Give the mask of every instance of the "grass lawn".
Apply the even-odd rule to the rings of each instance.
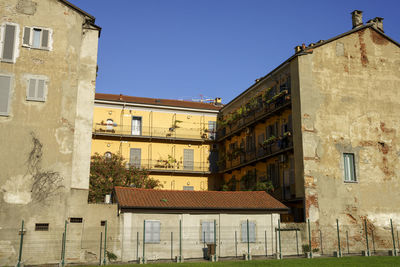
[[[321,258],[307,259],[303,258],[299,259],[267,260],[239,261],[225,261],[213,263],[211,262],[202,262],[172,263],[163,263],[147,264],[148,266],[155,267],[204,267],[208,266],[223,267],[233,266],[234,267],[244,266],[248,267],[253,266],[283,266],[287,267],[308,266],[347,266],[396,266],[400,266],[400,257],[372,256],[374,257],[354,257],[332,258]],[[107,265],[110,267],[125,267],[140,266],[136,264],[127,265]]]

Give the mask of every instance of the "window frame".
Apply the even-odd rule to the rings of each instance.
[[[33,49],[50,51],[52,50],[53,38],[53,30],[49,28],[44,27],[32,26],[24,26],[23,30],[22,43],[22,47]],[[38,47],[34,47],[33,44],[33,40],[34,32],[35,30],[39,30],[41,31],[39,43],[40,43],[40,46]],[[48,40],[47,47],[43,47],[42,45],[43,37],[43,31],[44,31],[47,30],[48,32]],[[30,28],[29,44],[24,43],[25,35],[25,28]]]
[[[144,234],[145,236],[145,244],[160,244],[161,242],[161,224],[160,220],[145,220],[146,229]],[[152,231],[150,234],[152,239],[151,240],[148,238],[148,234],[147,232],[148,228],[147,223],[158,223],[158,240],[154,240],[153,237],[154,237],[154,233]]]
[[[217,234],[213,232],[216,230],[216,228],[214,224],[215,223],[214,220],[202,220],[200,226],[200,239],[202,243],[210,244],[214,244],[215,243],[214,236]],[[203,224],[208,224],[209,230],[208,232],[203,230],[204,228]],[[212,228],[209,227],[213,226],[212,227]],[[203,234],[206,233],[205,235]]]
[[[343,152],[342,156],[343,162],[343,181],[346,183],[358,183],[356,167],[355,153],[349,152]],[[352,160],[352,164],[353,168],[351,170],[351,163],[349,167],[346,159],[349,156],[351,156]],[[350,179],[347,179],[347,174],[349,170],[351,172]]]
[[[256,243],[257,238],[256,231],[257,230],[256,223],[255,221],[250,221],[249,219],[249,243]],[[247,219],[246,221],[242,221],[240,225],[241,229],[241,242],[243,243],[247,243]],[[252,236],[251,227],[255,228],[254,229],[253,234],[254,236]],[[242,228],[245,227],[245,229]],[[253,239],[251,238],[253,237]]]
[[[26,97],[26,101],[45,102],[47,101],[48,89],[48,79],[46,76],[30,75],[27,79]],[[35,85],[35,95],[34,97],[30,97],[29,94],[30,84],[31,80],[36,80]],[[42,98],[38,98],[37,96],[38,92],[39,84],[40,81],[43,81],[43,96]]]
[[[16,60],[19,55],[19,33],[20,31],[19,24],[11,22],[3,22],[0,26],[0,62],[11,63],[16,63]],[[4,50],[3,52],[4,47],[5,37],[6,30],[5,32],[6,25],[12,25],[16,27],[15,30],[14,42],[13,51],[13,57],[10,61],[10,59],[4,59],[3,56]]]

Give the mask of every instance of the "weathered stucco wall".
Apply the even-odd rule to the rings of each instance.
[[[62,231],[64,220],[75,215],[68,211],[68,200],[71,188],[80,188],[87,195],[88,181],[93,101],[96,74],[98,29],[83,29],[86,20],[84,16],[59,1],[53,0],[6,0],[0,0],[0,23],[11,22],[16,24],[18,28],[15,63],[0,62],[0,74],[11,75],[12,85],[9,105],[10,111],[8,116],[0,116],[0,131],[2,135],[0,142],[2,149],[0,156],[0,215],[0,265],[16,264],[19,242],[7,241],[8,237],[18,241],[18,228],[22,220],[25,219],[26,239],[25,247],[36,247],[31,253],[45,246],[47,253],[41,257],[37,257],[27,254],[25,259],[30,263],[58,261],[60,253],[58,249],[59,244],[52,246],[36,241],[37,236],[44,233],[35,231],[35,223],[49,223],[49,236],[55,236],[61,241]],[[50,50],[36,49],[22,46],[24,26],[33,27],[41,27],[51,29]],[[34,75],[47,78],[47,99],[43,102],[27,100],[28,79]]]
[[[331,230],[330,237],[335,240],[336,219],[339,219],[340,224],[348,226],[350,239],[362,246],[363,240],[352,239],[353,235],[360,235],[364,218],[370,223],[369,230],[375,228],[375,241],[390,236],[390,217],[394,220],[395,226],[400,224],[400,207],[396,204],[399,200],[400,179],[399,159],[400,151],[398,130],[400,126],[398,115],[400,111],[400,48],[395,44],[371,28],[366,28],[314,49],[312,54],[299,56],[300,93],[302,129],[302,137],[306,201],[306,215],[316,228]],[[356,183],[344,182],[344,164],[343,153],[354,153],[355,161]]]

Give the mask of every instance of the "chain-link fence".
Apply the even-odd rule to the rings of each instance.
[[[197,215],[196,219],[190,218],[151,220],[133,220],[127,217],[112,225],[103,220],[98,226],[87,226],[84,221],[66,221],[64,225],[54,228],[47,224],[36,224],[34,230],[22,225],[11,228],[0,228],[0,266],[44,263],[64,265],[74,263],[108,264],[110,261],[136,263],[150,261],[175,261],[241,259],[265,258],[335,256],[360,255],[397,255],[399,248],[399,233],[400,225],[390,220],[384,225],[377,225],[365,219],[343,224],[339,220],[310,222],[300,223],[280,223],[278,216],[261,217],[238,215],[241,219],[221,219],[220,215],[208,216]]]

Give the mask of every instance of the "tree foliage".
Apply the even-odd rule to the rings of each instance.
[[[114,186],[127,186],[131,187],[151,189],[163,186],[159,181],[149,177],[149,172],[146,170],[137,168],[126,163],[126,162],[122,156],[117,154],[112,154],[108,158],[97,153],[91,157],[90,174],[89,201],[93,203],[103,202],[106,194],[110,194]]]

